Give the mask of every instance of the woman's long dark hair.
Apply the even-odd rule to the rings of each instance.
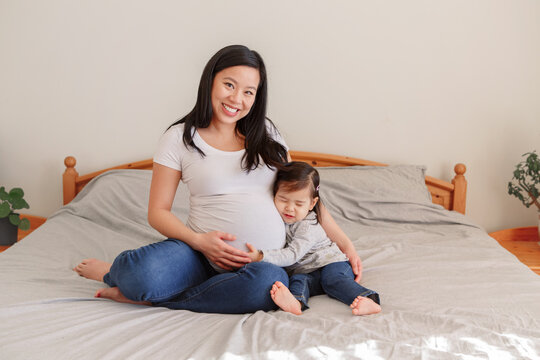
[[[277,130],[270,120],[266,118],[267,94],[267,77],[264,63],[259,53],[241,45],[231,45],[220,50],[211,58],[204,68],[199,85],[197,101],[192,111],[169,127],[179,124],[184,123],[183,141],[186,147],[191,147],[197,150],[204,157],[204,153],[193,141],[193,129],[206,128],[210,125],[213,114],[211,99],[211,94],[214,77],[219,72],[227,68],[235,66],[248,66],[259,70],[260,80],[255,99],[249,113],[243,118],[236,122],[236,131],[245,137],[245,153],[242,159],[242,168],[247,171],[254,170],[260,165],[261,161],[271,169],[287,161],[287,149],[271,137],[266,126],[266,120],[277,134]]]

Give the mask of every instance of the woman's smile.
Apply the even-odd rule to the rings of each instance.
[[[224,110],[225,108],[226,113],[230,114],[231,116],[235,116],[236,114],[239,110],[240,109],[236,108],[226,105],[228,104],[223,104]]]

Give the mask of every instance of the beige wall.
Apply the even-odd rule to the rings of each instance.
[[[505,193],[506,185],[521,154],[540,147],[540,3],[535,0],[494,1],[400,1],[288,1],[144,1],[0,0],[0,185],[24,187],[31,214],[49,216],[61,206],[61,175],[65,155],[77,156],[80,174],[120,163],[151,157],[160,134],[172,122],[192,108],[200,74],[210,55],[227,44],[242,43],[261,52],[267,64],[270,88],[269,115],[283,132],[291,148],[355,156],[383,162],[426,164],[430,175],[450,179],[454,163],[463,162],[468,166],[469,193],[467,213],[489,231],[508,227],[536,225],[536,213]]]

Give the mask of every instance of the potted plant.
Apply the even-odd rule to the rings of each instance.
[[[522,155],[522,157],[526,157],[526,159],[517,164],[513,174],[513,178],[508,184],[508,193],[517,197],[528,208],[533,204],[537,207],[539,236],[540,236],[540,201],[539,197],[540,193],[540,158],[536,152],[536,150]]]
[[[17,229],[26,230],[30,229],[30,223],[28,219],[21,219],[19,214],[15,213],[14,210],[27,209],[29,208],[28,203],[23,199],[24,193],[21,188],[14,188],[8,192],[6,191],[4,187],[0,187],[0,245],[13,245],[17,240]]]

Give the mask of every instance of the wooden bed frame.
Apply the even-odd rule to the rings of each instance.
[[[460,163],[454,166],[455,175],[451,182],[440,180],[426,175],[426,184],[432,196],[433,203],[438,204],[449,210],[454,210],[465,215],[467,182],[464,175],[466,171],[466,166]],[[67,156],[64,161],[66,169],[63,175],[63,199],[64,205],[69,203],[84,187],[90,180],[104,172],[115,169],[140,169],[151,170],[153,166],[153,160],[151,159],[130,163],[97,171],[92,173],[80,176],[75,168],[76,164],[76,159],[71,156]],[[355,158],[337,155],[298,151],[289,151],[293,160],[306,162],[314,166],[322,167],[331,166],[351,166],[355,165],[366,166],[387,166],[386,164]]]

